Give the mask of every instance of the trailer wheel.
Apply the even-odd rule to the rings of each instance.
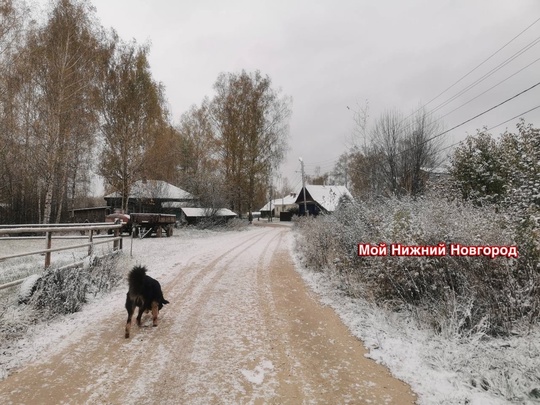
[[[171,237],[173,234],[173,228],[170,224],[168,227],[167,225],[166,231],[166,235],[167,237]]]

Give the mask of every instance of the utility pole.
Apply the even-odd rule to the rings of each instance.
[[[345,183],[345,187],[348,188],[348,157],[349,156],[345,155],[345,166],[344,171]]]
[[[272,200],[273,196],[272,189],[272,185],[270,185],[269,195],[270,203],[269,201],[270,212],[268,221],[271,222],[273,221],[272,208]]]
[[[308,215],[306,197],[305,182],[304,163],[302,157],[299,157],[299,161],[301,162],[301,166],[302,182],[303,191],[304,207],[304,211],[306,216]]]

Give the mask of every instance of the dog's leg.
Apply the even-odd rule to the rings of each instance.
[[[158,321],[157,323],[159,310],[158,306],[158,302],[157,301],[153,301],[152,304],[152,310],[153,326],[156,327],[158,326]]]
[[[143,309],[143,305],[141,305],[140,307],[139,305],[139,310],[138,315],[136,319],[137,320],[137,324],[140,328],[141,324],[141,320],[142,316],[145,311]]]
[[[126,303],[125,306],[128,313],[127,324],[126,322],[125,331],[125,338],[129,338],[130,334],[131,321],[135,306],[131,299],[130,301],[129,294],[126,299]]]

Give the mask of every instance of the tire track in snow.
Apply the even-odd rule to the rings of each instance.
[[[277,367],[280,384],[277,391],[276,396],[271,403],[282,404],[288,403],[297,404],[304,404],[306,398],[304,392],[310,392],[312,389],[305,376],[300,362],[296,357],[290,344],[291,338],[283,324],[284,320],[281,318],[277,309],[275,293],[272,288],[271,274],[272,270],[271,265],[274,258],[283,244],[284,230],[279,235],[279,242],[270,253],[267,257],[261,257],[259,264],[258,290],[261,292],[260,303],[264,316],[268,331],[268,339],[270,352],[273,353],[274,363]]]
[[[158,328],[152,328],[148,321],[148,316],[143,316],[143,328],[132,328],[132,338],[125,339],[122,332],[125,325],[124,311],[119,317],[118,307],[112,308],[111,315],[95,328],[83,343],[75,342],[47,360],[44,364],[30,365],[9,378],[9,383],[5,381],[0,384],[0,402],[5,404],[50,403],[81,404],[124,403],[126,397],[140,386],[147,386],[159,378],[159,373],[166,365],[163,355],[168,350],[175,351],[163,340],[167,328],[174,319],[169,313],[180,311],[182,303],[194,299],[199,299],[204,289],[223,273],[225,267],[217,272],[212,272],[221,261],[231,261],[245,250],[257,243],[265,236],[263,231],[241,233],[240,240],[231,250],[231,244],[216,249],[219,256],[205,266],[190,264],[188,271],[180,271],[167,285],[163,285],[166,297],[181,298],[165,307],[160,314],[160,324]],[[9,393],[2,388],[7,385],[13,387]],[[140,375],[144,381],[133,383]],[[204,273],[203,284],[197,277]],[[152,363],[151,373],[145,368]],[[191,258],[188,263],[201,256],[197,255]],[[180,287],[179,293],[175,287]]]
[[[161,253],[165,255],[178,253],[178,259],[157,260],[151,264],[168,263],[172,269],[157,274],[171,303],[161,312],[159,328],[152,328],[148,316],[142,328],[133,328],[133,338],[123,338],[124,311],[119,315],[125,291],[115,293],[100,304],[110,315],[88,320],[91,328],[84,328],[83,340],[62,346],[56,355],[46,357],[46,361],[25,368],[0,383],[0,404],[116,404],[127,403],[164,404],[331,404],[340,403],[413,404],[414,397],[403,383],[392,378],[386,369],[365,358],[363,346],[348,332],[334,312],[329,307],[321,307],[308,291],[294,268],[288,249],[288,234],[282,227],[266,228],[214,237],[192,244],[198,250],[181,257],[172,240]],[[140,245],[143,250],[158,246],[156,242]],[[219,243],[215,249],[207,241]],[[182,268],[172,263],[185,263]]]
[[[162,403],[187,403],[191,404],[228,403],[249,403],[239,398],[252,395],[252,387],[240,373],[240,365],[245,363],[251,355],[250,350],[252,330],[258,330],[257,317],[249,313],[256,308],[246,310],[245,306],[257,302],[249,297],[249,290],[255,293],[256,287],[253,278],[257,270],[253,271],[253,256],[258,257],[261,246],[265,252],[268,244],[279,235],[262,228],[258,238],[238,244],[235,248],[245,247],[232,257],[220,256],[207,265],[207,270],[215,269],[213,276],[197,285],[196,302],[187,299],[183,309],[188,312],[184,319],[178,319],[171,328],[170,336],[178,335],[176,346],[183,348],[174,352],[174,358],[167,361],[174,367],[168,374],[167,383],[157,386]],[[246,325],[247,320],[235,317],[238,312],[250,319],[250,325]],[[152,399],[146,396],[147,401]]]

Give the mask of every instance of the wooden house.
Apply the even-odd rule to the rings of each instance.
[[[345,186],[305,185],[305,201],[304,198],[304,188],[301,189],[295,201],[298,206],[299,211],[299,215],[305,215],[306,208],[309,215],[315,216],[322,213],[326,214],[334,212],[342,200],[347,199],[352,201],[353,197]]]

